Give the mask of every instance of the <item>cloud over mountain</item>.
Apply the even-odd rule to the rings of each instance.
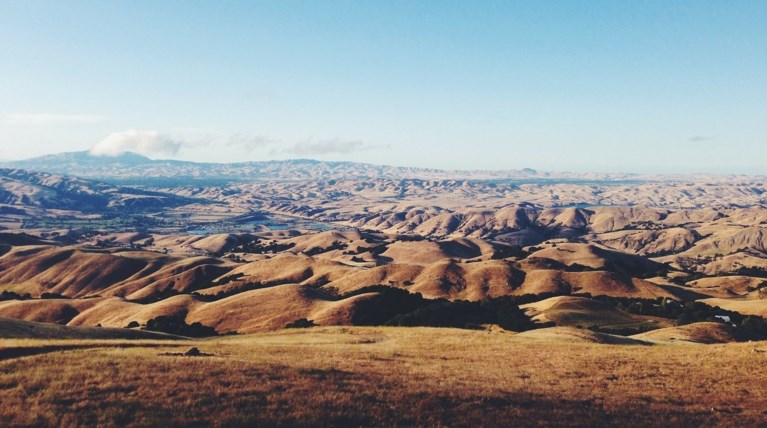
[[[113,132],[97,144],[90,150],[90,154],[97,156],[117,156],[126,152],[133,152],[148,156],[172,156],[176,155],[182,146],[182,142],[173,139],[156,131],[127,130],[120,132]]]

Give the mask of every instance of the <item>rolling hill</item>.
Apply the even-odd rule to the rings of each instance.
[[[65,339],[69,340],[98,339],[132,339],[155,340],[167,340],[182,339],[181,337],[148,331],[120,328],[80,327],[63,326],[54,324],[33,322],[6,318],[0,318],[0,339]]]
[[[122,210],[140,210],[176,207],[192,202],[179,196],[113,185],[101,182],[57,175],[49,173],[15,169],[0,168],[0,204],[54,210],[67,210],[87,213]]]

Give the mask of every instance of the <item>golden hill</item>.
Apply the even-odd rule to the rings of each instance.
[[[746,315],[753,315],[767,318],[767,299],[752,299],[748,300],[738,299],[710,298],[701,300],[702,302],[711,306],[714,306],[733,311]]]
[[[630,337],[641,340],[658,341],[679,341],[705,344],[722,343],[739,342],[764,339],[742,330],[722,323],[710,322],[700,322],[681,326],[664,328],[635,335]]]
[[[641,340],[590,331],[590,330],[571,327],[552,327],[534,330],[530,330],[516,335],[521,338],[567,343],[609,344],[624,345],[648,345],[649,343]]]
[[[42,323],[5,318],[0,318],[0,338],[7,339],[80,339],[145,339],[160,340],[179,339],[179,337],[161,333],[139,330],[120,328],[76,327],[63,326],[54,324]]]
[[[557,240],[524,249],[473,237],[454,237],[437,240],[366,232],[333,230],[322,232],[290,232],[202,235],[152,235],[138,232],[90,237],[90,241],[107,241],[102,245],[59,245],[27,235],[1,234],[0,241],[6,251],[0,255],[0,289],[30,294],[34,299],[0,301],[0,316],[70,325],[123,327],[133,320],[142,324],[161,315],[181,316],[189,323],[198,322],[227,331],[258,331],[281,328],[299,318],[309,318],[322,325],[348,324],[359,302],[376,298],[375,292],[344,299],[339,297],[376,284],[395,287],[433,299],[481,301],[490,298],[536,294],[608,296],[649,299],[661,297],[686,300],[714,296],[724,300],[704,302],[750,314],[764,314],[757,290],[764,280],[744,275],[703,278],[638,255],[642,250],[619,251],[600,244]],[[646,318],[629,315],[587,299],[559,297],[530,307],[538,321],[551,320],[560,325],[615,326],[649,322]],[[605,231],[633,218],[654,219],[652,209],[548,209],[541,227],[575,230],[597,218]],[[528,207],[516,207],[504,213],[522,225],[534,210]],[[688,229],[677,227],[664,231],[633,231],[656,240],[663,233],[684,235]],[[707,267],[732,260],[735,254],[701,262]],[[263,240],[251,255],[241,252],[257,239]],[[36,299],[44,293],[60,294],[70,299]],[[615,213],[617,223],[608,224],[607,212]],[[203,254],[220,253],[221,257],[195,255],[198,250]],[[156,251],[166,244],[173,252]],[[473,221],[479,222],[484,214],[477,212]],[[687,276],[696,280],[681,286]],[[413,211],[411,219],[426,214]],[[753,260],[766,262],[756,255],[749,255]],[[624,232],[605,232],[597,237]],[[758,236],[748,242],[758,245]]]
[[[0,258],[0,281],[8,285],[7,289],[36,296],[46,292],[59,294],[70,297],[82,297],[92,295],[112,295],[130,298],[140,298],[168,290],[189,291],[208,285],[211,281],[227,272],[230,268],[228,263],[218,259],[201,257],[193,258],[178,258],[147,251],[95,250],[76,247],[38,246],[15,247]]]
[[[713,296],[722,298],[745,297],[763,284],[767,283],[767,279],[736,275],[731,276],[723,276],[704,278],[687,282],[688,286],[693,287],[696,291],[700,291]]]
[[[532,257],[554,260],[567,266],[582,266],[588,268],[610,270],[636,275],[649,272],[661,271],[667,268],[662,265],[642,257],[617,251],[591,244],[571,243],[561,243],[544,248],[531,254]]]
[[[593,326],[604,327],[626,327],[646,323],[650,318],[635,315],[622,311],[606,303],[586,298],[571,296],[557,296],[537,302],[519,306],[535,321],[541,323],[553,322],[558,326],[589,327]],[[652,324],[657,324],[658,320],[651,320]]]

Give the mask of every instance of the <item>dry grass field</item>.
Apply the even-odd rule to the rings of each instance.
[[[596,343],[594,334],[568,334],[566,329],[550,334],[422,328],[323,327],[194,341],[60,340],[7,339],[0,342],[0,418],[3,426],[363,426],[566,426],[764,426],[767,421],[767,342],[754,342],[708,345],[669,342],[639,345],[611,345]],[[178,355],[193,347],[208,355],[196,357]]]

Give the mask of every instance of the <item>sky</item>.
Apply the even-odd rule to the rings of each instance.
[[[0,159],[9,160],[84,149],[103,157],[134,150],[150,157],[212,162],[304,158],[452,169],[497,169],[534,168],[539,170],[649,173],[688,172],[767,174],[767,1],[362,1],[148,1],[0,0]]]

